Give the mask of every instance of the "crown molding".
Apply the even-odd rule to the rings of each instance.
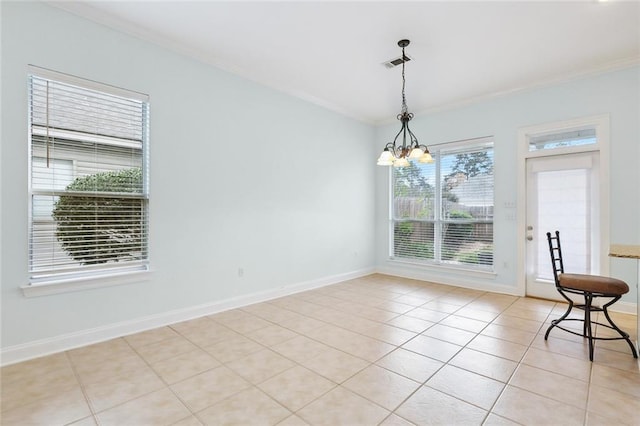
[[[214,57],[209,53],[140,27],[132,22],[94,8],[85,2],[62,1],[56,0],[50,1],[46,0],[45,3],[85,19],[132,36],[179,54],[217,68],[247,80],[308,102],[344,116],[366,124],[378,127],[397,122],[395,117],[384,118],[380,120],[364,117],[355,112],[322,99],[305,92],[289,88],[270,80],[257,78],[248,71]],[[634,56],[586,68],[577,72],[570,72],[503,90],[483,94],[452,101],[414,112],[416,117],[451,110],[518,93],[522,93],[556,85],[585,77],[611,72],[640,65],[640,56]]]
[[[416,117],[430,115],[436,113],[460,108],[483,102],[508,96],[520,93],[524,93],[573,81],[588,77],[607,73],[629,68],[640,65],[640,56],[636,56],[606,63],[576,72],[567,73],[549,78],[540,80],[523,85],[500,91],[492,92],[477,96],[467,98],[421,110],[414,113]],[[397,122],[397,120],[389,118],[376,123],[377,127]]]

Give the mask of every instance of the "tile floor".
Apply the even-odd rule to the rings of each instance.
[[[640,425],[640,366],[623,342],[597,342],[594,363],[588,362],[587,347],[581,338],[554,329],[547,343],[542,337],[549,321],[564,312],[564,306],[553,302],[488,293],[380,275],[373,275],[339,284],[172,325],[2,368],[2,425],[224,425],[402,425],[419,424]],[[635,316],[619,314],[614,316],[622,328],[635,333]]]

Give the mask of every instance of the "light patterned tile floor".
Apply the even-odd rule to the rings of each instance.
[[[129,426],[160,425],[409,425],[413,424],[542,425],[640,425],[640,365],[623,341],[596,341],[595,360],[589,363],[587,345],[582,338],[555,329],[547,342],[542,337],[551,320],[563,314],[566,306],[552,302],[477,291],[376,274],[358,279],[132,335],[2,368],[0,423],[4,425],[108,425]],[[631,335],[636,332],[635,316],[613,313],[614,320]]]

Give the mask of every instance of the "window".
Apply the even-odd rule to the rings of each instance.
[[[29,82],[29,143],[30,159],[29,262],[30,284],[35,285],[101,277],[146,270],[148,266],[148,101],[147,96],[49,71],[32,67]]]
[[[529,152],[535,151],[548,150],[566,147],[572,147],[586,145],[592,145],[597,143],[595,128],[583,128],[576,130],[571,130],[560,133],[555,132],[553,133],[534,136],[529,138]]]
[[[429,164],[413,162],[407,167],[393,168],[392,175],[393,204],[392,209],[392,238],[391,253],[393,258],[423,261],[435,264],[448,264],[480,269],[491,270],[493,265],[493,212],[494,202],[493,149],[492,140],[484,139],[439,145],[429,148],[435,161]]]

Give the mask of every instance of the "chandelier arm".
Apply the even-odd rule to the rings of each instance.
[[[406,148],[406,138],[407,132],[406,123],[403,123],[402,126],[401,131],[402,129],[402,144],[403,152]]]
[[[395,156],[396,152],[396,148],[394,144],[390,142],[386,144],[384,150],[386,150],[390,152]]]
[[[393,142],[390,142],[385,145],[385,149],[392,153],[394,157],[398,158],[400,157],[402,152],[402,148],[401,147],[397,147]]]
[[[384,149],[391,150],[393,150],[395,148],[392,142],[390,142],[386,144]]]
[[[396,143],[396,142],[400,134],[403,132],[404,128],[404,122],[401,128],[397,134],[395,136],[393,140],[393,142],[391,142],[388,144],[386,145],[392,144],[395,150],[397,146]]]
[[[410,135],[411,141],[411,145],[413,148],[420,147],[420,145],[417,139],[417,138],[410,129],[407,123],[407,129]],[[415,147],[414,145],[415,143]]]

